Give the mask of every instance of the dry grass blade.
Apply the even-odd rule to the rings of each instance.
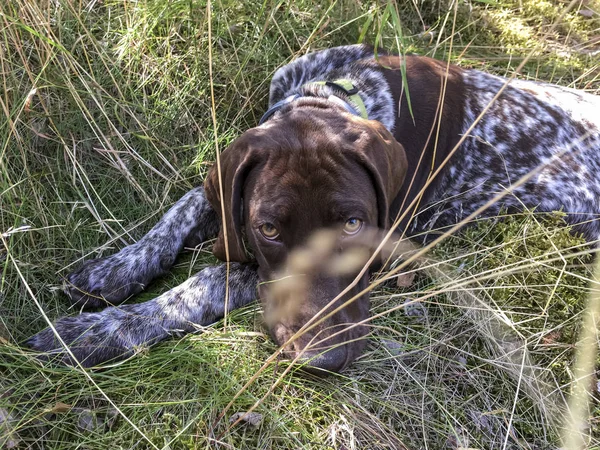
[[[592,392],[599,389],[593,383],[598,383],[595,374],[597,367],[599,340],[600,306],[600,258],[596,258],[594,276],[586,310],[583,316],[581,331],[577,345],[577,351],[573,368],[573,384],[569,401],[568,413],[565,417],[564,431],[563,435],[564,445],[567,450],[576,450],[588,448],[592,445],[593,438],[590,434],[590,427],[589,418],[591,414],[593,402]]]

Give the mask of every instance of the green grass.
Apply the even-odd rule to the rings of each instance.
[[[85,1],[0,2],[0,112],[0,233],[4,234],[0,248],[0,410],[12,416],[0,426],[0,446],[19,441],[22,448],[305,448],[309,449],[490,448],[504,448],[555,448],[561,439],[565,401],[572,389],[572,365],[590,276],[588,251],[557,216],[522,215],[481,222],[438,246],[432,255],[446,264],[420,270],[416,285],[407,289],[378,288],[372,296],[375,319],[366,353],[343,374],[322,379],[292,373],[281,377],[286,368],[282,363],[260,368],[276,348],[265,334],[258,305],[234,313],[227,331],[219,323],[204,333],[163,343],[115,367],[86,371],[42,365],[19,344],[56,317],[73,313],[60,289],[63,277],[83,260],[109,254],[140,238],[179,196],[202,180],[215,155],[214,127],[210,112],[209,64],[213,68],[218,144],[221,149],[256,122],[266,107],[269,80],[276,68],[307,51],[364,40],[391,49],[428,55],[503,75],[511,74],[530,53],[520,76],[600,93],[600,2],[591,0],[566,13],[565,2],[540,0],[459,2],[456,11],[445,1],[400,2],[397,22],[385,3],[348,1],[258,3],[227,1],[214,3],[209,17],[205,0]],[[138,300],[147,300],[184,280],[189,274],[215,262],[208,246],[181,256],[172,274],[157,280]],[[248,410],[257,402],[262,424],[230,426],[231,414]],[[590,448],[600,448],[600,409],[596,401],[590,409]],[[422,300],[414,306],[398,307],[412,300]]]

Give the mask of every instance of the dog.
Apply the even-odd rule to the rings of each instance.
[[[589,93],[533,81],[511,80],[420,56],[395,57],[361,44],[328,49],[303,56],[276,71],[270,87],[269,108],[257,126],[245,132],[220,155],[220,170],[213,166],[203,186],[195,188],[176,203],[144,238],[111,256],[90,261],[68,276],[67,294],[77,307],[109,307],[101,311],[60,318],[53,327],[70,350],[69,354],[49,327],[28,340],[29,347],[66,363],[90,366],[131,355],[138,349],[177,334],[192,332],[219,319],[224,313],[252,302],[259,295],[267,311],[277,299],[271,288],[290,252],[306,243],[312,233],[322,228],[335,230],[339,250],[352,247],[368,229],[389,230],[394,222],[403,235],[422,236],[453,225],[474,214],[496,215],[501,209],[531,208],[537,211],[565,210],[569,222],[591,242],[600,239],[600,98]],[[308,283],[308,291],[291,312],[269,323],[269,333],[289,358],[296,358],[317,371],[340,371],[358,357],[364,348],[370,299],[363,291],[370,281],[367,271],[351,286],[359,271],[343,275],[320,273]],[[194,246],[216,236],[213,251],[217,258],[230,263],[206,268],[181,285],[145,303],[114,307],[141,290],[154,278],[168,271],[184,246]],[[330,316],[290,340],[318,313]],[[355,295],[359,298],[343,307],[344,303]]]

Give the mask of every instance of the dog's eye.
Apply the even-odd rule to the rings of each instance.
[[[362,227],[363,222],[359,219],[355,218],[349,218],[345,223],[344,228],[344,232],[349,235],[353,235],[357,233]]]
[[[259,227],[259,229],[262,235],[267,239],[272,240],[276,239],[279,235],[279,231],[277,229],[273,224],[269,223],[265,223]]]

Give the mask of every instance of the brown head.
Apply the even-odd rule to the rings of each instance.
[[[208,199],[219,215],[224,207],[226,227],[221,230],[213,249],[218,258],[226,260],[226,238],[230,261],[244,262],[249,258],[244,243],[246,241],[259,266],[259,291],[267,313],[276,304],[281,303],[273,283],[279,276],[291,252],[304,246],[316,231],[324,229],[336,232],[336,253],[360,244],[368,229],[389,229],[389,206],[398,193],[403,183],[407,165],[403,148],[380,123],[353,116],[338,105],[318,98],[302,98],[286,106],[272,119],[261,126],[248,130],[220,155],[223,199],[220,194],[218,173],[216,166],[210,172],[205,184]],[[314,368],[338,372],[357,357],[364,347],[365,326],[351,326],[369,317],[369,295],[364,295],[306,332],[285,348],[287,355],[293,358],[302,352],[302,360]],[[271,336],[281,346],[317,314],[323,316],[356,295],[368,285],[368,272],[343,296],[338,295],[357,277],[358,269],[353,273],[336,274],[323,269],[310,278],[305,295],[285,300],[294,303],[287,313],[268,321]]]

